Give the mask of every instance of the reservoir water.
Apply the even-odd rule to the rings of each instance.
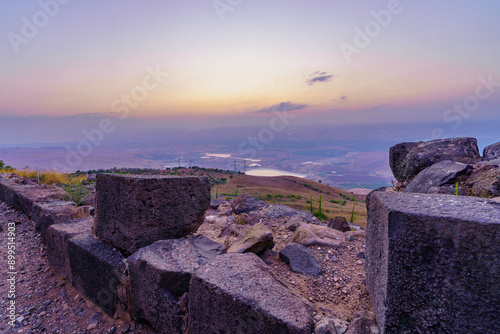
[[[257,169],[253,169],[249,170],[244,174],[255,176],[294,176],[302,178],[304,178],[307,176],[304,174],[302,174],[284,171],[275,169],[259,168]]]

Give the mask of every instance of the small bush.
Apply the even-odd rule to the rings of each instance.
[[[65,200],[75,202],[77,206],[80,206],[88,199],[89,195],[89,191],[87,187],[82,185],[68,184],[64,186],[66,193]]]

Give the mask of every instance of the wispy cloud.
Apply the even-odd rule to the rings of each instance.
[[[323,72],[317,71],[308,76],[311,78],[307,80],[307,82],[310,86],[311,85],[318,83],[331,81],[330,80],[334,77],[334,75],[330,75],[326,72]]]
[[[285,111],[300,110],[305,108],[309,106],[308,105],[302,104],[294,104],[290,101],[286,102],[282,102],[278,104],[270,106],[270,107],[260,109],[252,112],[253,113],[269,113],[277,111],[281,111],[283,112]]]

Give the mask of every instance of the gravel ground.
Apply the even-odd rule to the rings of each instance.
[[[366,286],[364,266],[365,262],[365,231],[347,232],[348,236],[346,242],[337,248],[312,246],[307,247],[319,261],[324,271],[322,275],[318,277],[305,276],[291,271],[290,267],[279,259],[279,252],[285,245],[289,243],[294,233],[286,228],[286,218],[278,218],[276,219],[266,219],[264,223],[272,230],[275,243],[273,250],[266,253],[262,258],[270,265],[277,277],[283,281],[290,289],[295,291],[314,305],[316,312],[320,317],[331,316],[337,319],[346,326],[354,319],[356,312],[364,311],[373,312]],[[246,231],[251,226],[238,223],[236,217],[231,213],[227,204],[223,204],[218,210],[211,210],[207,211],[205,223],[201,226],[198,232],[227,247]]]

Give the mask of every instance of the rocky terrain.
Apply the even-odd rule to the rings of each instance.
[[[90,209],[61,201],[59,189],[45,187],[6,174],[7,180],[0,180],[0,197],[26,214],[22,214],[0,202],[0,224],[4,238],[8,240],[9,227],[16,226],[16,277],[17,311],[14,328],[2,324],[1,331],[68,333],[153,333],[149,325],[159,333],[264,332],[352,334],[435,332],[494,332],[500,325],[497,320],[485,321],[500,303],[500,296],[495,286],[498,275],[498,203],[488,200],[500,197],[500,144],[488,145],[481,156],[474,138],[457,138],[423,142],[398,144],[390,149],[390,166],[397,180],[393,187],[372,192],[368,198],[368,229],[347,222],[343,216],[321,222],[310,213],[279,204],[270,204],[248,195],[240,195],[226,201],[210,198],[208,179],[195,177],[174,177],[97,175],[95,218],[89,217]],[[2,271],[2,296],[9,294],[8,272]],[[9,298],[2,297],[0,315],[7,317]],[[466,271],[476,279],[457,280]],[[5,246],[1,252],[6,263],[9,255]],[[70,278],[71,284],[61,277],[61,273]],[[478,314],[468,318],[473,310],[478,310]],[[103,300],[103,291],[110,296]]]

